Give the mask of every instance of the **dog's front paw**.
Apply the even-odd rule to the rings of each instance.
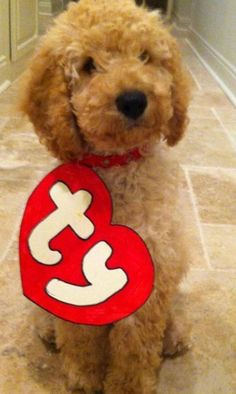
[[[52,315],[45,311],[41,309],[37,308],[37,310],[35,310],[33,318],[34,318],[34,323],[37,334],[42,340],[45,343],[50,345],[55,346],[56,341],[55,337],[54,318]]]
[[[105,380],[104,385],[104,394],[152,394],[156,393],[156,370],[150,366],[149,371],[140,370],[135,368],[136,374],[134,370],[132,374],[127,373],[126,375],[125,372],[122,376],[116,371],[111,375],[108,374]],[[127,364],[127,369],[129,368]]]
[[[51,347],[56,347],[55,330],[51,327],[43,326],[45,327],[36,328],[38,336],[39,336],[44,343],[53,346]]]
[[[166,330],[164,339],[163,344],[163,356],[166,357],[176,357],[182,355],[188,351],[191,347],[191,343],[188,334],[188,330],[183,328],[182,324],[179,322],[175,321],[171,321]]]
[[[78,365],[70,361],[70,363],[68,363],[67,367],[64,366],[64,372],[66,376],[67,380],[67,385],[68,389],[72,392],[76,390],[76,393],[85,394],[93,394],[97,393],[102,392],[103,387],[102,386],[102,382],[100,378],[100,375],[94,371],[88,371],[88,374],[79,370]]]
[[[152,394],[156,393],[156,389],[153,388],[153,380],[149,381],[148,377],[145,383],[145,381],[144,380],[143,384],[134,384],[131,382],[124,380],[122,382],[122,379],[118,382],[113,381],[105,382],[104,389],[104,394]]]
[[[116,383],[108,384],[106,382],[104,393],[107,394],[136,394],[136,391],[129,388],[125,387],[125,385],[121,383],[115,384]]]

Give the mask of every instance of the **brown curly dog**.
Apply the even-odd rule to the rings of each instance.
[[[95,169],[111,191],[114,209],[113,223],[124,224],[136,230],[145,241],[152,255],[156,270],[155,287],[147,303],[133,315],[113,325],[97,327],[75,325],[54,317],[43,311],[39,312],[37,323],[40,336],[52,341],[53,336],[60,353],[62,369],[67,376],[70,388],[79,389],[81,393],[91,393],[101,390],[108,394],[148,394],[156,392],[156,373],[164,352],[173,354],[184,346],[170,314],[171,304],[180,282],[187,269],[187,257],[178,197],[178,183],[179,167],[168,158],[168,150],[165,145],[174,146],[181,138],[186,128],[189,97],[189,82],[181,62],[178,46],[156,13],[136,6],[133,0],[82,0],[77,4],[72,4],[69,9],[57,18],[54,25],[43,39],[29,69],[22,109],[28,114],[41,140],[53,154],[63,161],[79,159],[87,152],[103,156],[116,154],[122,155],[138,147],[143,157],[122,166]]]

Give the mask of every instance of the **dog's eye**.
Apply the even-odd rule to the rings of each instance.
[[[83,71],[84,71],[89,74],[90,74],[94,71],[96,71],[96,67],[93,59],[91,57],[87,59],[83,66]]]
[[[148,52],[147,51],[144,51],[140,54],[139,58],[142,62],[146,64],[147,63],[149,62],[150,58],[150,56]]]

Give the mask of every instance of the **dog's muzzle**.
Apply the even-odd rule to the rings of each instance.
[[[143,92],[136,90],[130,90],[132,91],[128,91],[124,92],[117,97],[116,101],[116,105],[119,111],[120,112],[128,118],[134,120],[138,119],[144,112],[147,106],[147,100],[146,96]]]

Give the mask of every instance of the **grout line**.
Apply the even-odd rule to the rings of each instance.
[[[205,110],[206,108],[206,106],[196,105],[194,104],[189,106],[189,112],[191,122],[192,120],[196,121],[200,119],[205,120],[210,120],[215,119],[215,117],[211,110],[211,108],[207,107],[209,111],[209,113],[207,113],[199,115],[194,114],[194,111],[197,110],[199,110],[198,111],[202,109]]]
[[[196,221],[197,225],[199,231],[200,239],[202,245],[204,256],[208,267],[211,271],[213,269],[211,265],[207,250],[201,225],[201,223],[198,211],[197,205],[196,198],[194,194],[192,183],[188,172],[187,169],[184,169],[184,171],[190,194],[195,216]]]
[[[191,120],[191,122],[193,121],[195,122],[201,120],[208,121],[206,120],[211,120],[214,118],[206,115],[207,116],[202,115],[204,116],[200,116],[192,114],[189,111],[189,116]]]
[[[227,273],[229,272],[236,273],[236,269],[232,268],[226,269],[216,268],[212,268],[211,272],[222,272]],[[190,268],[189,272],[209,272],[209,270],[201,268]]]
[[[6,180],[11,182],[15,181],[19,181],[19,178],[21,181],[25,182],[29,181],[29,175],[20,176],[20,179],[19,176],[19,175],[3,174],[3,176],[1,173],[0,185],[1,183],[1,182],[5,182]],[[11,169],[3,169],[3,171],[7,171],[5,172],[12,170],[12,167]],[[35,179],[36,182],[37,180],[37,178],[33,178]],[[26,168],[26,166],[22,166],[25,168]],[[43,173],[42,176],[45,176]],[[0,170],[2,170],[1,167]],[[16,169],[15,167],[14,169]],[[10,171],[12,172],[14,171]],[[36,174],[37,176],[37,173]],[[32,181],[32,178],[31,179]]]
[[[196,76],[190,68],[188,64],[186,62],[185,65],[187,69],[191,75],[193,79],[196,84],[199,91],[201,92],[203,91],[202,87],[199,82]]]
[[[236,269],[232,268],[225,269],[215,268],[214,271],[217,272],[222,272],[226,273],[231,272],[232,273],[236,273]]]
[[[193,108],[197,109],[195,108],[200,109],[205,109],[206,107],[207,106],[197,104],[193,104],[191,103],[189,107],[191,109],[195,109]]]
[[[211,112],[211,108],[209,106],[198,104],[191,102],[189,106],[189,108],[205,109],[206,109],[210,110],[208,111]],[[222,93],[223,95],[223,92]]]
[[[6,117],[0,116],[0,131],[4,128],[10,118],[7,116]],[[2,123],[1,121],[2,119]]]
[[[203,226],[214,227],[235,227],[236,229],[236,224],[230,224],[232,223],[227,224],[226,222],[226,224],[220,223],[207,223],[203,222],[202,224]]]
[[[209,166],[191,165],[185,164],[181,164],[181,166],[183,170],[198,171],[221,171],[232,172],[236,172],[236,167],[227,167]]]
[[[20,178],[19,177],[19,175],[3,174],[4,175],[1,174],[0,184],[1,186],[1,182],[5,182],[6,180],[11,182],[15,181],[19,181],[19,179],[24,182],[34,181],[35,183],[31,184],[34,189],[37,185],[36,181],[37,182],[38,182],[46,176],[47,172],[36,168],[33,168],[33,170],[37,170],[34,173],[34,178],[29,178],[29,175],[21,175]],[[12,167],[11,169],[3,169],[3,171],[10,172],[10,171],[13,172],[13,171]],[[21,168],[25,168],[28,166],[24,166]],[[30,182],[29,185],[31,185]],[[1,171],[1,167],[0,169]]]
[[[211,110],[214,115],[220,124],[228,139],[232,146],[235,151],[236,151],[236,146],[235,142],[230,133],[223,123],[215,108],[212,107]]]
[[[4,252],[3,253],[1,257],[0,255],[0,264],[4,261],[7,256],[14,241],[15,237],[18,232],[20,232],[20,227],[23,216],[23,214],[27,200],[26,198],[26,201],[24,205],[19,207],[18,213],[19,215],[19,219],[15,222],[15,226],[13,232],[12,230],[11,236],[7,245]],[[29,183],[30,187],[33,185],[33,181],[31,179],[31,183]]]
[[[7,256],[14,241],[16,235],[19,229],[20,224],[21,220],[21,216],[20,214],[20,219],[19,221],[17,220],[15,227],[12,233],[9,241],[4,252],[0,258],[0,264],[4,261]]]

